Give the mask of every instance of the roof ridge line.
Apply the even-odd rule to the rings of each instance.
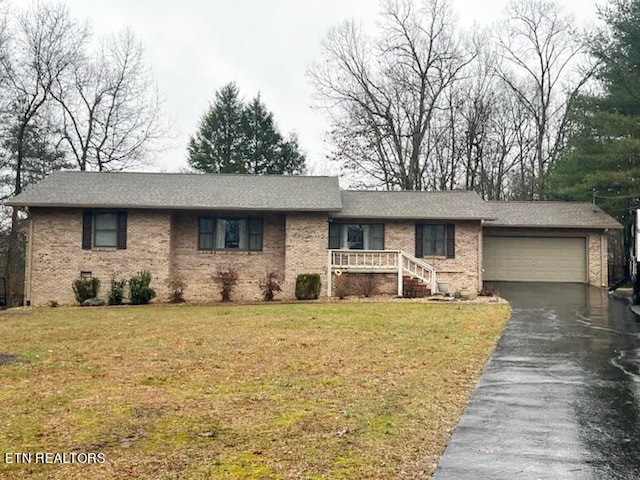
[[[275,174],[260,174],[238,173],[193,172],[151,172],[129,171],[96,171],[64,170],[57,170],[48,175],[65,174],[82,175],[86,174],[117,175],[156,175],[179,176],[199,176],[203,177],[210,176],[242,177],[285,178],[309,178],[316,179],[320,178],[335,179],[340,179],[335,175],[297,175]]]

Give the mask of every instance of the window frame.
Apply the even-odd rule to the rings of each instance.
[[[385,249],[385,224],[378,222],[329,222],[328,248],[337,250],[341,249],[356,250],[373,250],[380,251]],[[362,231],[364,226],[368,226],[370,231],[366,234],[370,237],[365,239],[363,230],[363,248],[353,248],[348,246],[348,231],[349,227],[359,227]],[[375,248],[375,243],[379,241],[380,248]],[[370,248],[364,248],[366,243],[369,243]]]
[[[230,252],[258,252],[263,250],[264,232],[264,217],[225,215],[199,215],[197,223],[197,250],[203,252],[221,251]],[[220,247],[218,241],[219,227],[220,221],[233,222],[238,222],[239,237],[237,241],[239,247],[226,247],[227,241],[226,235],[224,241],[226,246]],[[207,231],[203,231],[203,224],[208,223]],[[244,221],[244,227],[239,223]]]
[[[92,246],[96,248],[117,248],[118,242],[118,218],[116,212],[95,212],[93,216]],[[109,242],[104,242],[104,238],[99,240],[100,237],[104,237],[107,233],[109,236]],[[104,217],[111,217],[108,222],[105,222]],[[105,223],[109,223],[110,224],[105,226]]]
[[[109,250],[112,249],[127,249],[128,210],[84,210],[82,214],[82,250],[101,249]],[[113,215],[115,219],[115,228],[97,228],[98,217],[105,215]],[[106,231],[113,232],[115,236],[115,243],[97,243],[98,232],[104,232]]]
[[[444,257],[448,259],[455,259],[455,224],[451,223],[418,223],[416,226],[416,235],[415,255],[417,258],[426,257]],[[433,229],[432,236],[433,240],[432,249],[427,249],[425,242],[427,236],[426,233],[427,228]],[[437,227],[442,227],[442,238],[438,239]],[[438,253],[438,246],[442,247],[442,253]],[[441,245],[437,244],[441,242]]]

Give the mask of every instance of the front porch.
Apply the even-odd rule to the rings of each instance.
[[[404,277],[407,276],[428,287],[432,294],[437,293],[436,271],[433,266],[401,250],[366,250],[344,249],[328,249],[327,294],[331,298],[333,285],[332,280],[333,274],[338,275],[345,273],[369,273],[392,274],[397,275],[397,296],[404,296]]]

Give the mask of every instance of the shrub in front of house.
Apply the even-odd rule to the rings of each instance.
[[[72,287],[77,303],[81,305],[87,300],[92,298],[96,298],[98,294],[100,285],[100,280],[95,277],[81,277],[73,281]]]
[[[179,303],[183,303],[186,301],[184,297],[184,290],[186,287],[186,282],[181,278],[177,277],[173,277],[166,281],[169,291],[169,303],[175,304]]]
[[[295,295],[297,300],[310,300],[319,298],[321,283],[320,274],[299,274],[296,279]]]
[[[150,287],[151,279],[151,273],[147,270],[145,270],[140,272],[129,280],[130,299],[130,303],[134,305],[149,304],[147,303],[157,295],[154,289]]]
[[[492,296],[499,295],[495,286],[496,285],[490,284],[484,284],[482,289],[479,293],[480,296]]]
[[[339,299],[343,299],[347,297],[350,293],[350,281],[348,277],[350,275],[346,274],[344,275],[336,276],[333,282],[333,295]]]
[[[111,282],[111,286],[107,296],[108,304],[111,305],[121,305],[123,301],[124,297],[124,290],[127,281],[125,279],[119,280],[115,280],[115,277],[112,277]]]
[[[377,285],[377,278],[376,274],[366,274],[359,278],[358,284],[358,288],[359,292],[363,297],[368,298],[376,293]]]
[[[220,294],[223,302],[227,302],[231,301],[231,296],[234,289],[238,282],[239,276],[236,269],[230,266],[226,268],[217,270],[215,274],[212,275],[214,282],[220,286]]]
[[[280,279],[278,272],[272,271],[273,272],[268,272],[263,280],[261,280],[259,285],[262,292],[263,300],[266,301],[273,301],[276,293],[281,292]]]

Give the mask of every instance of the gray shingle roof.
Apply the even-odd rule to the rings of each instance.
[[[496,220],[488,221],[486,226],[554,228],[586,228],[609,229],[621,229],[622,225],[599,208],[589,203],[575,202],[533,202],[487,202],[495,212]]]
[[[505,227],[620,229],[621,225],[600,209],[588,203],[566,202],[485,202],[476,193],[469,191],[425,192],[390,191],[340,191],[337,177],[286,176],[272,175],[259,176],[251,175],[146,173],[74,172],[55,172],[6,203],[15,206],[29,206],[101,208],[148,208],[208,210],[309,211],[332,212],[336,218],[459,220],[485,220],[487,226]]]
[[[335,218],[377,218],[381,219],[390,218],[408,219],[457,220],[477,220],[495,218],[494,212],[487,202],[483,201],[481,197],[472,191],[457,191],[432,192],[388,191],[342,191],[342,197],[343,209],[335,214]]]
[[[6,203],[15,206],[43,206],[105,208],[223,209],[276,211],[337,211],[342,207],[338,179],[334,177],[317,177],[305,176],[198,174],[76,172],[55,172]]]

